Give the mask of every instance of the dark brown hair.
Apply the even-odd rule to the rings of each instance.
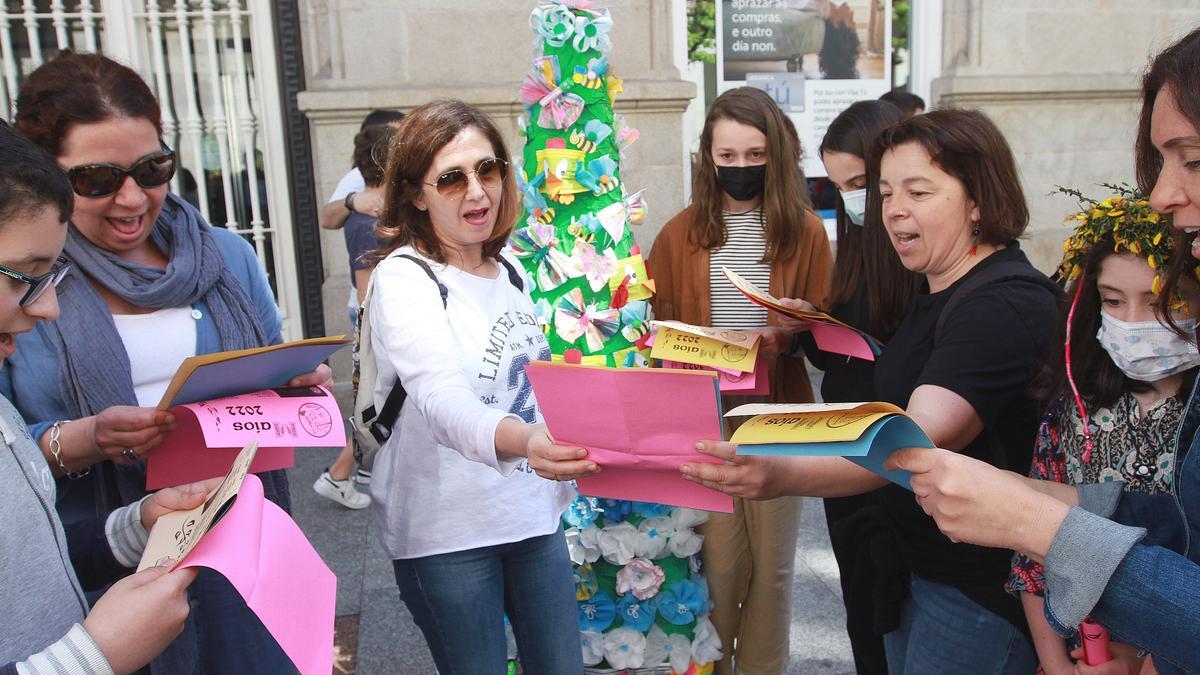
[[[483,256],[497,259],[515,224],[520,206],[509,154],[500,133],[490,118],[475,108],[459,100],[435,100],[417,108],[407,115],[397,128],[389,150],[385,178],[385,206],[377,225],[377,235],[383,243],[374,256],[381,258],[398,248],[409,244],[428,258],[446,264],[444,247],[435,232],[427,212],[416,207],[414,200],[425,189],[424,178],[436,155],[462,131],[472,127],[480,130],[491,143],[495,156],[509,166],[503,180],[495,228],[491,236],[483,243]]]
[[[808,187],[800,165],[801,145],[795,128],[769,96],[761,90],[750,87],[742,87],[722,93],[711,105],[700,139],[698,165],[692,188],[692,201],[697,210],[688,232],[689,241],[704,249],[712,249],[725,244],[726,232],[722,216],[724,192],[717,179],[716,165],[712,157],[713,128],[717,122],[728,119],[758,129],[766,138],[767,161],[766,176],[762,200],[766,240],[764,262],[791,256],[797,247],[808,208]]]
[[[53,157],[61,156],[63,142],[72,125],[94,123],[117,117],[142,118],[151,122],[161,137],[162,131],[161,112],[159,104],[151,90],[135,71],[107,57],[97,54],[82,54],[65,51],[32,72],[18,93],[14,126]]]
[[[356,135],[354,141],[355,147],[353,159],[354,165],[362,174],[366,187],[376,187],[384,182],[389,142],[395,135],[396,129],[389,125],[383,124],[366,127]]]
[[[868,173],[879,175],[881,158],[887,151],[914,142],[926,151],[934,164],[962,183],[968,198],[974,202],[981,214],[979,243],[1001,246],[1008,245],[1022,235],[1028,225],[1029,213],[1011,150],[1003,135],[991,120],[980,111],[956,109],[941,109],[912,117],[883,131],[879,136],[868,158]]]
[[[1148,195],[1152,193],[1162,167],[1163,158],[1151,140],[1151,122],[1156,99],[1162,89],[1169,88],[1180,111],[1200,134],[1200,28],[1197,28],[1158,54],[1151,63],[1142,80],[1142,104],[1135,148],[1137,182],[1141,193]],[[1176,229],[1174,233],[1175,249],[1182,254],[1173,256],[1160,296],[1160,302],[1169,302],[1179,285],[1181,278],[1195,274],[1197,260],[1188,253],[1193,236]],[[1174,329],[1182,335],[1182,331],[1167,312],[1168,321]]]
[[[883,225],[877,173],[867,172],[867,202],[862,225],[855,225],[848,219],[840,193],[836,202],[837,251],[834,265],[830,303],[832,307],[850,302],[861,284],[865,282],[869,325],[864,327],[873,335],[885,340],[894,332],[917,296],[923,278],[903,266]],[[893,105],[884,101],[860,101],[851,105],[831,122],[822,141],[819,151],[822,156],[828,151],[845,153],[864,159],[878,134],[884,129],[905,119],[903,113]]]
[[[0,206],[0,229],[10,220],[37,213],[43,208],[49,207],[57,210],[59,222],[67,222],[72,214],[74,195],[66,175],[49,155],[6,124],[0,123]]]

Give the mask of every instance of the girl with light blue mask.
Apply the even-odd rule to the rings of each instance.
[[[1190,308],[1195,308],[1197,286],[1189,282],[1166,298],[1160,298],[1164,271],[1176,257],[1168,222],[1149,207],[1146,198],[1120,187],[1116,194],[1102,201],[1090,200],[1072,189],[1063,191],[1079,199],[1081,211],[1067,219],[1078,226],[1065,244],[1058,276],[1068,282],[1067,306],[1059,344],[1064,345],[1046,363],[1036,389],[1049,404],[1037,437],[1031,477],[1074,485],[1114,481],[1124,481],[1126,506],[1151,515],[1154,509],[1174,509],[1169,502],[1175,467],[1174,440],[1185,411],[1184,395],[1190,390],[1200,360]],[[1053,632],[1043,614],[1044,569],[1029,559],[1017,554],[1007,589],[1020,594],[1043,668],[1048,673],[1074,669],[1067,643]],[[1168,547],[1183,540],[1183,529],[1165,523],[1147,536]],[[1114,643],[1112,651],[1135,659],[1137,650]],[[1170,307],[1170,321],[1159,308]],[[1196,261],[1184,253],[1187,263],[1194,267]]]

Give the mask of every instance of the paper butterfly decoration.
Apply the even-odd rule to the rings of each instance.
[[[614,119],[614,124],[616,132],[615,141],[619,152],[623,158],[626,149],[640,137],[640,133],[638,130],[628,126],[623,116],[617,115]]]
[[[534,305],[534,314],[538,324],[544,333],[548,334],[554,311],[548,300],[541,298]]]
[[[631,223],[639,225],[644,223],[647,210],[647,206],[644,196],[644,191],[639,191],[624,199],[628,221]]]
[[[572,276],[586,276],[593,293],[608,285],[609,279],[617,271],[618,261],[612,249],[605,249],[603,253],[598,253],[592,244],[577,238],[571,256],[574,267]]]
[[[585,167],[581,161],[576,167],[575,178],[580,184],[591,190],[594,195],[599,196],[607,193],[618,187],[620,183],[616,175],[617,164],[613,159],[607,156],[603,156],[592,160]]]
[[[540,290],[547,291],[564,283],[568,278],[580,276],[576,262],[570,257],[556,248],[557,242],[553,226],[542,223],[538,223],[515,231],[510,239],[509,246],[518,259],[530,261],[533,265]]]
[[[571,143],[586,153],[594,153],[599,145],[612,134],[613,129],[596,118],[587,122],[582,129],[577,128],[571,132],[569,139]]]
[[[601,56],[601,57],[590,59],[586,67],[579,65],[575,66],[572,80],[574,84],[580,85],[588,89],[598,89],[604,86],[604,77],[607,71],[607,56]]]
[[[603,349],[605,341],[617,333],[620,323],[618,309],[597,309],[594,304],[585,305],[581,289],[575,288],[560,298],[556,304],[554,321],[556,334],[565,341],[571,344],[583,336],[589,351],[597,352]]]
[[[523,104],[530,107],[540,103],[541,109],[538,119],[538,125],[544,128],[564,129],[574,124],[582,113],[585,103],[577,94],[567,93],[561,85],[561,73],[557,56],[544,56],[533,59],[534,71],[529,73],[520,88],[520,98]]]

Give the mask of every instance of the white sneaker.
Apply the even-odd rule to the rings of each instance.
[[[372,476],[372,472],[357,467],[356,470],[352,477],[354,482],[358,485],[366,486],[370,484]]]
[[[320,495],[351,509],[363,509],[370,505],[371,501],[369,495],[360,492],[355,489],[353,480],[349,478],[342,480],[334,480],[326,470],[313,485],[313,489]]]

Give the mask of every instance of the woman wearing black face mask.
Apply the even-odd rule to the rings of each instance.
[[[720,271],[727,266],[777,297],[801,299],[821,307],[829,294],[832,258],[822,221],[808,206],[806,181],[799,167],[800,145],[795,129],[767,94],[755,88],[740,88],[723,93],[711,106],[700,141],[700,158],[693,185],[692,204],[668,222],[655,241],[649,262],[658,290],[652,301],[656,319],[682,321],[696,325],[757,330],[763,335],[760,353],[767,357],[771,392],[766,401],[812,402],[813,396],[803,360],[786,357],[793,351],[793,334],[777,326],[777,317],[746,301]],[[740,673],[779,674],[787,664],[792,566],[801,503],[791,497],[761,502],[736,500],[733,515],[713,514],[701,530],[706,537],[702,554],[713,606],[712,618],[727,656],[716,664],[716,674],[733,673],[731,659]],[[745,396],[728,403],[750,402]]]

